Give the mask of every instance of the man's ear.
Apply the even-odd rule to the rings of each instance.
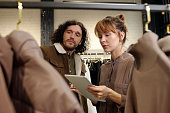
[[[125,33],[124,32],[120,32],[120,41],[123,41],[124,37],[125,37]]]

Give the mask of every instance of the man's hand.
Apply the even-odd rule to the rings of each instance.
[[[76,86],[75,88],[73,84],[70,84],[70,89],[75,92],[81,95],[81,94],[76,88]]]

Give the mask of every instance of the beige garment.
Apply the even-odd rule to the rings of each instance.
[[[29,34],[25,32],[21,31],[14,31],[6,37],[13,50],[14,54],[14,62],[11,86],[10,88],[11,96],[15,105],[15,106],[17,113],[27,113],[37,111],[35,112],[50,113],[83,113],[83,111],[72,92],[70,90],[66,83],[57,71],[47,62],[43,59],[43,56],[39,47],[34,38]],[[21,108],[24,107],[22,106],[26,103],[28,104],[24,106],[26,109]]]
[[[133,46],[129,52],[135,57],[135,65],[132,74],[132,78],[128,88],[127,99],[125,109],[125,113],[170,113],[169,100],[170,102],[170,61],[168,58],[160,48],[157,43],[158,37],[155,33],[151,32],[147,32],[139,39],[137,43],[133,45]]]
[[[4,75],[2,71],[2,69],[0,66],[0,113],[15,113],[15,110],[9,95],[8,90],[5,79],[4,80]]]
[[[5,38],[2,38],[0,35],[0,47],[1,45],[0,50],[0,113],[15,113],[15,110],[12,102],[8,92],[8,86],[10,85],[11,79],[12,66],[13,54],[9,44],[7,42]]]
[[[158,44],[162,51],[166,54],[167,54],[167,55],[169,58],[170,60],[170,35],[168,35],[158,40]],[[169,53],[169,54],[168,55],[168,53]]]

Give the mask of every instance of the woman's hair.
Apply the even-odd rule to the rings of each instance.
[[[96,36],[98,36],[102,34],[102,33],[106,33],[111,31],[118,34],[119,36],[120,32],[124,32],[125,34],[125,36],[123,40],[123,44],[124,44],[126,40],[126,36],[127,28],[124,22],[125,18],[124,15],[120,14],[122,15],[118,15],[114,17],[112,16],[108,16],[98,22],[95,27],[94,31]]]
[[[52,44],[57,43],[63,43],[63,35],[68,26],[75,25],[81,26],[80,27],[82,31],[82,34],[81,45],[78,45],[76,48],[75,53],[81,53],[87,50],[88,48],[88,44],[89,44],[88,40],[87,31],[83,24],[82,23],[75,20],[69,20],[65,22],[64,23],[59,25],[58,29],[56,29],[50,38],[52,43]]]

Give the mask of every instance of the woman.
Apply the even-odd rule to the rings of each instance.
[[[111,61],[106,63],[101,66],[100,71],[100,79],[99,86],[89,86],[87,90],[99,99],[104,99],[107,101],[105,102],[97,102],[93,101],[93,103],[98,105],[99,107],[99,113],[117,113],[124,112],[125,103],[126,99],[126,95],[130,77],[130,73],[133,66],[134,59],[133,56],[128,53],[123,51],[122,45],[125,43],[126,39],[126,34],[127,30],[126,26],[124,22],[124,17],[123,15],[119,15],[115,17],[108,16],[97,23],[95,27],[95,33],[96,35],[99,39],[100,43],[103,48],[105,52],[110,52],[111,54]]]

